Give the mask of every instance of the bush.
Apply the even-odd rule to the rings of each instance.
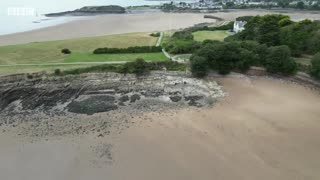
[[[189,31],[178,31],[180,32],[175,32],[169,40],[165,45],[166,50],[170,53],[174,54],[178,54],[193,53],[195,50],[200,48],[201,44],[201,43],[194,41],[194,37],[192,33]]]
[[[269,48],[269,54],[267,55],[266,62],[266,68],[268,72],[275,73],[280,73],[284,75],[290,75],[294,74],[297,70],[297,65],[293,59],[291,58],[291,54],[290,50],[288,46],[282,45],[284,46],[277,46]]]
[[[245,26],[245,30],[232,36],[227,37],[225,40],[226,41],[253,40],[258,42],[261,44],[265,44],[270,47],[271,46],[287,45],[291,50],[292,56],[299,56],[303,54],[314,54],[320,51],[320,22],[308,20],[308,19],[299,22],[295,22],[291,21],[289,16],[280,15],[272,14],[274,15],[256,16],[251,18],[247,18],[248,22]]]
[[[101,48],[95,49],[93,53],[96,54],[108,54],[125,53],[149,53],[158,52],[162,52],[162,48],[159,46],[134,46],[136,47],[120,48]]]
[[[239,56],[239,60],[240,61],[236,62],[236,68],[240,70],[242,72],[247,72],[250,68],[253,63],[254,65],[255,58],[256,58],[254,53],[251,51],[244,49],[243,48],[240,52]]]
[[[186,31],[177,31],[179,32],[175,32],[172,36],[171,38],[173,39],[186,40],[194,40],[194,36],[193,36],[192,32]]]
[[[61,75],[62,75],[62,71],[59,69],[55,69],[54,72],[54,74],[58,76]]]
[[[293,21],[291,21],[289,17],[285,17],[287,18],[284,18],[279,21],[279,25],[282,27],[289,25],[293,23]]]
[[[170,40],[169,42],[165,44],[165,47],[168,52],[174,54],[181,54],[192,53],[196,50],[200,48],[201,44],[202,43],[191,40]]]
[[[320,79],[320,53],[318,53],[312,58],[311,65],[311,69],[310,74],[314,77],[318,79]]]
[[[155,37],[160,37],[161,33],[159,32],[155,33],[150,34],[150,36]]]
[[[135,62],[129,62],[125,64],[107,64],[88,67],[82,68],[78,68],[64,71],[61,75],[66,75],[70,74],[73,75],[85,73],[96,72],[111,72],[127,74],[128,73],[137,73],[137,69],[141,69],[137,63]],[[143,63],[146,68],[147,69],[141,68],[145,70],[145,74],[152,70],[162,70],[165,68],[170,71],[185,71],[187,67],[187,65],[176,62],[170,61],[164,61],[162,62],[145,62]]]
[[[224,75],[229,73],[233,70],[239,70],[243,72],[247,71],[254,63],[258,57],[253,50],[252,52],[252,47],[255,46],[255,43],[243,42],[234,42],[230,43],[222,42],[212,42],[208,42],[204,45],[192,56],[191,61],[191,69],[193,74],[198,77],[205,76],[209,68],[215,70],[219,73]]]
[[[66,49],[62,49],[61,52],[64,54],[71,54],[71,51],[70,50],[65,48]]]
[[[208,25],[204,24],[198,24],[191,27],[185,29],[184,31],[186,32],[190,32],[190,33],[198,31],[210,31],[225,30],[229,30],[233,29],[234,22],[232,21],[228,23],[228,24],[220,26],[214,27],[209,27]]]
[[[313,54],[318,53],[316,52],[320,52],[320,30],[317,31],[313,33],[312,33],[311,37],[313,38],[309,38],[307,42],[307,49],[308,53]]]
[[[192,56],[191,59],[191,71],[193,75],[193,76],[197,77],[201,77],[199,78],[206,76],[208,72],[208,64],[207,60],[203,57],[199,56]]]
[[[150,72],[150,68],[148,64],[144,59],[140,58],[139,57],[136,61],[127,63],[124,65],[121,71],[121,72],[125,74],[129,73],[133,73],[137,75],[138,76],[140,76],[148,74]]]

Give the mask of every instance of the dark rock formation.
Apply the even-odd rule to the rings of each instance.
[[[180,96],[171,96],[170,98],[172,102],[178,102],[183,98]]]

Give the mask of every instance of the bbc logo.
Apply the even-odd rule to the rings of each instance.
[[[35,16],[36,14],[36,12],[34,8],[30,8],[14,7],[10,7],[12,8],[8,8],[7,11],[8,16]]]

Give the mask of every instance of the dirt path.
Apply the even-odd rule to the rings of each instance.
[[[320,97],[319,92],[307,89],[302,86],[271,79],[259,79],[237,78],[216,78],[230,95],[211,109],[189,109],[159,113],[154,112],[132,118],[133,125],[122,133],[98,138],[90,134],[79,137],[50,138],[30,143],[11,137],[9,133],[2,133],[0,137],[0,179],[19,180],[39,179],[84,180],[88,179],[99,180],[105,179],[116,180],[120,179],[141,180],[145,179],[162,180],[182,180],[195,179],[210,180],[214,179],[225,180],[298,180],[302,179],[311,180],[320,180],[320,145],[319,141],[320,131]],[[93,118],[109,118],[103,114],[98,114]],[[88,147],[96,147],[93,152]]]

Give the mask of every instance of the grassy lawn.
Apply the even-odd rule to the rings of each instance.
[[[133,61],[137,59],[138,58],[142,58],[147,61],[164,61],[168,60],[165,55],[161,52],[157,53],[134,53],[114,54],[101,54],[83,53],[75,53],[65,58],[64,62],[70,63],[77,62],[97,62],[116,61]]]
[[[193,33],[194,37],[195,40],[198,41],[203,41],[208,39],[213,40],[223,41],[224,39],[225,38],[229,36],[227,32],[225,31],[198,31]]]
[[[151,37],[149,34],[151,33],[129,33],[131,34],[126,34],[106,36],[74,39],[57,41],[39,42],[20,45],[4,46],[0,47],[0,64],[20,64],[37,63],[60,62],[64,62],[64,59],[68,56],[61,54],[61,49],[65,48],[69,48],[73,53],[87,53],[91,52],[95,49],[101,47],[106,47],[123,48],[131,46],[142,46],[155,45],[157,41],[158,37]]]

